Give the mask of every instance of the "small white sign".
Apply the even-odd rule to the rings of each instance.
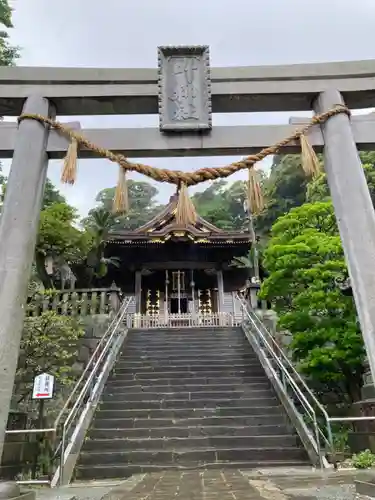
[[[53,397],[54,381],[54,376],[44,373],[35,377],[34,381],[32,399],[50,399]]]

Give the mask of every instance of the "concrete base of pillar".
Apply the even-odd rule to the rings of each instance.
[[[364,384],[361,391],[362,396],[362,400],[366,401],[367,400],[375,400],[375,387],[373,383],[371,373],[366,359],[365,365],[366,367],[365,373],[363,377],[363,382]]]
[[[375,479],[369,479],[367,480],[355,480],[356,493],[367,497],[370,498],[375,498]]]
[[[0,482],[0,500],[35,500],[36,496],[36,492],[34,491],[21,492],[20,487],[16,483],[8,482]]]
[[[34,491],[27,491],[29,492],[24,492],[19,495],[20,496],[14,497],[11,499],[13,500],[36,500],[36,492]]]
[[[275,336],[277,331],[277,315],[274,311],[270,310],[264,310],[261,315],[264,323],[268,330]]]
[[[371,421],[359,421],[354,423],[355,430],[348,433],[348,444],[352,453],[358,453],[367,449],[368,449],[375,453],[375,420]],[[375,398],[361,401],[355,403],[352,408],[355,416],[375,416]]]
[[[369,400],[375,400],[375,386],[371,383],[367,384],[365,384],[362,388],[362,396],[364,401]]]

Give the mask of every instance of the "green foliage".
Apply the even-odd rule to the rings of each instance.
[[[35,257],[36,269],[39,277],[46,288],[53,288],[54,284],[53,277],[47,274],[46,267],[46,258],[49,257],[53,258],[55,262],[61,265],[79,259],[88,252],[90,245],[90,235],[76,227],[77,216],[77,211],[64,201],[52,201],[59,198],[57,191],[54,196],[45,197],[45,206],[40,215],[40,221],[35,252]]]
[[[231,263],[231,267],[235,267],[245,269],[253,269],[254,267],[254,255],[252,249],[251,249],[248,254],[247,256],[234,257]]]
[[[269,178],[263,178],[263,190],[266,201],[266,209],[256,218],[256,225],[259,235],[267,236],[270,232],[272,226],[278,218],[287,213],[291,209],[302,205],[306,202],[325,201],[330,200],[330,196],[325,173],[323,173],[315,180],[308,180],[302,168],[300,155],[275,155]],[[365,171],[367,181],[373,201],[375,201],[375,152],[361,152],[360,155]]]
[[[61,204],[66,203],[66,199],[65,199],[48,178],[47,179],[45,185],[43,201],[42,210],[46,209],[48,207],[53,204],[57,203]]]
[[[115,230],[120,229],[126,229],[130,230],[135,229],[146,223],[154,217],[163,207],[156,202],[156,197],[159,191],[153,186],[147,182],[141,182],[132,180],[128,180],[129,212],[126,214],[113,216],[111,223],[111,229]],[[83,219],[83,226],[88,227],[96,224],[94,216],[98,209],[108,213],[112,213],[112,206],[116,187],[104,189],[96,196],[97,206],[90,211],[87,218]]]
[[[373,467],[375,464],[375,455],[368,449],[366,449],[366,450],[359,453],[353,455],[351,461],[353,466],[358,469],[367,469]]]
[[[78,264],[73,267],[79,278],[81,285],[88,287],[92,286],[94,278],[102,278],[107,274],[109,265],[119,267],[121,261],[116,257],[105,257],[104,253],[109,232],[115,228],[118,222],[116,216],[102,207],[91,210],[90,215],[85,221],[86,229],[86,235],[90,242],[88,251]]]
[[[306,198],[307,202],[326,201],[330,200],[330,195],[326,175],[324,172],[315,179],[309,183],[307,187]],[[375,154],[371,153],[374,157],[374,163],[364,163],[363,166],[372,201],[375,207]],[[361,153],[361,158],[363,155],[364,159],[371,159],[371,157],[369,158],[370,153]]]
[[[41,212],[39,230],[37,244],[37,251],[44,253],[46,255],[63,254],[70,257],[74,255],[79,249],[82,238],[82,232],[73,225],[77,219],[77,210],[64,202],[55,202],[50,204]]]
[[[306,188],[308,181],[302,168],[300,155],[275,155],[269,177],[263,180],[263,190],[266,203],[266,209],[257,217],[256,226],[260,234],[268,234],[274,222],[281,216],[288,212],[291,208],[299,206],[305,202],[306,192]]]
[[[12,20],[12,10],[9,4],[8,0],[0,0],[0,23],[6,27],[7,28],[11,28],[13,27]]]
[[[59,315],[56,311],[47,311],[38,316],[30,316],[25,319],[20,348],[20,354],[15,384],[15,392],[21,400],[26,400],[31,394],[33,379],[40,373],[47,372],[55,376],[57,390],[72,383],[74,379],[73,364],[77,357],[78,342],[84,333],[78,318]]]
[[[332,393],[340,394],[350,402],[359,398],[362,381],[364,350],[352,297],[344,296],[337,286],[337,280],[343,279],[347,274],[346,265],[331,202],[311,203],[291,210],[288,214],[278,219],[272,228],[271,239],[265,252],[263,264],[269,275],[262,284],[261,297],[272,302],[279,315],[279,325],[292,333],[291,351],[294,358],[298,363],[300,370],[313,382],[318,392],[323,396]]]
[[[246,184],[242,181],[237,181],[232,184],[228,184],[225,180],[221,180],[213,182],[204,191],[195,193],[191,198],[200,216],[209,222],[220,228],[228,230],[233,230],[244,229],[246,222],[246,214],[244,208],[244,204],[246,197]]]
[[[17,58],[19,58],[19,48],[13,46],[9,44],[9,34],[1,29],[0,34],[0,66],[12,66]],[[12,28],[12,10],[9,4],[8,0],[0,0],[0,23],[6,28]]]
[[[348,443],[348,434],[349,434],[348,430],[341,427],[340,429],[336,430],[332,429],[334,450],[339,453],[346,453],[350,450]]]

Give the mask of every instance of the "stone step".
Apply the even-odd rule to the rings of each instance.
[[[214,327],[196,328],[182,328],[166,330],[157,329],[140,331],[130,330],[129,335],[129,339],[139,338],[148,339],[161,338],[165,339],[182,338],[186,340],[186,338],[200,338],[223,337],[235,338],[244,336],[243,332],[241,328],[233,329],[228,328],[218,329]]]
[[[136,344],[142,343],[146,345],[165,343],[178,343],[189,344],[189,345],[197,343],[212,343],[216,341],[221,343],[230,342],[248,342],[246,337],[243,332],[236,334],[222,334],[218,335],[205,333],[195,334],[191,333],[187,335],[185,334],[178,334],[176,329],[175,335],[159,335],[154,331],[154,335],[133,335],[131,332],[127,337],[127,343],[132,343]]]
[[[215,349],[219,350],[223,349],[227,349],[231,347],[242,348],[246,347],[250,350],[250,345],[246,337],[227,340],[218,339],[204,340],[206,339],[198,340],[189,339],[173,340],[175,341],[169,340],[165,341],[161,340],[126,340],[122,351],[142,348],[143,347],[149,351],[153,349],[159,350],[172,349],[180,349],[188,351],[196,349],[204,349],[208,350]]]
[[[183,400],[188,400],[192,401],[210,399],[229,399],[258,398],[262,398],[273,397],[272,390],[266,386],[263,390],[258,388],[254,389],[246,386],[236,388],[231,391],[229,386],[225,391],[225,387],[216,385],[212,391],[203,386],[198,387],[206,390],[194,391],[190,391],[188,386],[182,386],[182,389],[171,391],[169,386],[147,386],[148,391],[141,387],[142,390],[130,391],[126,388],[121,388],[117,387],[115,390],[107,388],[102,398],[102,402],[123,402],[148,401]],[[157,390],[158,387],[162,387],[163,391],[151,392]],[[190,387],[196,388],[197,386]]]
[[[273,436],[283,434],[292,435],[291,427],[286,424],[274,425],[266,425],[260,422],[259,425],[246,426],[226,425],[221,426],[219,425],[188,427],[180,427],[176,426],[172,427],[138,428],[91,428],[88,435],[93,439],[120,439],[129,438],[133,439],[140,438],[161,438],[165,439],[174,438],[183,438],[209,436]],[[103,421],[103,426],[104,424],[109,421]]]
[[[140,359],[155,360],[174,359],[178,360],[191,359],[221,359],[225,360],[230,357],[235,357],[240,356],[247,359],[258,359],[252,350],[245,350],[242,348],[237,349],[229,349],[217,351],[210,353],[206,353],[201,350],[186,352],[177,349],[174,353],[170,352],[149,350],[151,351],[145,351],[145,349],[140,349],[136,352],[133,350],[129,351],[125,349],[120,355],[119,362],[128,361]]]
[[[188,367],[197,366],[205,366],[205,367],[213,365],[229,366],[233,365],[244,364],[251,366],[260,366],[259,360],[254,357],[256,356],[237,355],[239,356],[217,357],[218,356],[207,357],[185,358],[181,359],[173,357],[157,358],[149,358],[145,356],[139,356],[139,358],[129,357],[128,359],[120,358],[116,365],[116,369],[121,368],[133,367],[137,369],[144,367],[165,367],[176,366],[180,367],[190,366]]]
[[[150,380],[138,380],[132,376],[118,377],[111,377],[107,382],[106,389],[111,390],[112,388],[125,387],[130,389],[132,387],[154,387],[164,386],[171,387],[174,391],[176,387],[185,386],[199,386],[209,390],[210,388],[218,385],[222,387],[228,386],[233,388],[237,385],[243,386],[245,384],[250,387],[260,384],[270,384],[265,374],[259,376],[243,377],[230,376],[228,377],[223,377],[219,376],[203,378],[201,377],[193,378],[189,377],[173,378],[150,378]]]
[[[210,345],[208,346],[215,345],[218,352],[244,349],[248,352],[252,352],[252,348],[247,338],[243,335],[242,337],[227,339],[217,339],[213,338],[209,339],[191,340],[177,340],[173,341],[167,340],[154,341],[153,343],[146,339],[142,340],[132,340],[126,339],[120,351],[121,353],[125,354],[129,350],[133,350],[137,351],[143,347],[151,354],[153,351],[162,352],[166,349],[172,350],[170,349],[180,350],[180,355],[185,353],[181,348],[184,347],[189,353],[194,350],[199,351],[199,347]],[[210,354],[212,351],[207,350],[199,352],[201,354]]]
[[[168,344],[152,345],[140,343],[139,345],[131,345],[124,343],[120,352],[120,356],[131,356],[138,357],[144,355],[154,357],[159,354],[165,356],[173,356],[184,355],[194,357],[199,354],[202,356],[207,354],[223,356],[226,355],[243,354],[254,355],[254,352],[248,342],[247,343],[236,344],[235,345],[227,343],[221,344],[217,342],[213,342],[208,345],[194,344],[185,345],[182,343],[179,345],[172,345]]]
[[[206,415],[203,417],[197,416],[191,417],[156,417],[151,419],[147,417],[133,416],[111,418],[100,412],[96,412],[92,428],[95,429],[109,428],[114,429],[154,429],[176,427],[196,428],[199,427],[233,426],[252,427],[266,425],[286,425],[287,421],[285,415],[267,413],[255,415],[253,414],[232,414],[227,416],[213,415]]]
[[[254,436],[247,435],[238,437],[234,436],[208,436],[181,438],[175,438],[169,437],[165,439],[161,438],[148,438],[144,439],[140,438],[133,439],[127,438],[117,439],[105,438],[99,439],[90,437],[85,443],[85,452],[107,452],[109,451],[118,452],[138,450],[142,451],[161,450],[181,452],[186,449],[191,450],[191,449],[198,450],[202,448],[206,449],[213,448],[233,449],[252,448],[295,448],[298,442],[297,437],[292,435]]]
[[[197,359],[215,357],[220,359],[224,359],[233,356],[242,356],[249,357],[249,359],[257,359],[252,350],[246,347],[226,348],[218,349],[217,346],[209,349],[198,347],[194,349],[184,349],[183,347],[171,349],[163,349],[157,350],[153,349],[149,349],[145,346],[138,349],[132,348],[128,348],[125,346],[119,358],[120,362],[124,358],[131,358],[134,360],[140,359],[142,356],[146,356],[150,359]],[[206,353],[210,353],[208,357]]]
[[[290,424],[283,408],[274,393],[268,378],[247,339],[239,328],[184,329],[142,331],[131,331],[122,348],[120,357],[110,375],[79,458],[77,476],[83,479],[125,478],[135,473],[162,471],[166,469],[185,470],[232,467],[243,468],[307,465],[307,454],[300,444],[299,438]]]
[[[305,459],[305,451],[295,447],[260,447],[216,448],[212,447],[196,449],[172,450],[155,449],[151,450],[117,451],[106,451],[100,450],[96,452],[88,451],[83,451],[80,456],[79,463],[83,465],[97,465],[99,462],[101,465],[140,464],[172,464],[189,466],[206,463],[206,464],[220,462],[244,461],[248,460],[257,461],[268,460],[272,461],[291,460],[301,460]]]
[[[136,409],[114,410],[102,410],[100,407],[97,412],[98,418],[103,419],[109,419],[146,418],[151,419],[155,418],[164,419],[182,419],[191,417],[200,418],[206,418],[214,416],[220,416],[222,417],[235,415],[242,416],[269,415],[282,415],[281,406],[272,406],[268,405],[263,407],[259,406],[231,406],[207,408],[203,408],[195,410],[190,408],[158,409]]]
[[[200,363],[195,365],[179,364],[180,365],[172,364],[167,364],[161,363],[153,365],[138,363],[129,363],[122,366],[119,362],[113,371],[117,374],[123,374],[137,372],[144,373],[151,372],[155,373],[164,372],[206,372],[208,368],[212,372],[224,372],[228,370],[232,372],[240,371],[241,372],[247,370],[253,373],[253,371],[263,373],[262,367],[259,362],[252,363],[248,363],[245,361],[240,361],[237,363],[220,363],[212,364]]]
[[[140,334],[134,335],[132,331],[128,336],[128,341],[142,341],[146,342],[161,341],[170,342],[185,341],[183,342],[191,341],[193,342],[219,340],[239,340],[245,337],[243,332],[234,333],[222,332],[218,334],[203,329],[198,333],[189,332],[188,334],[179,332],[177,328],[173,334],[161,334],[155,329],[153,333],[147,334]]]
[[[165,378],[166,379],[175,379],[179,380],[188,378],[193,379],[207,378],[228,377],[258,377],[265,376],[261,367],[247,368],[237,369],[229,366],[226,370],[222,369],[213,370],[210,366],[208,370],[179,370],[157,371],[152,370],[148,371],[142,371],[124,370],[112,372],[110,380],[116,379],[117,380],[135,380],[133,379],[143,380],[147,379],[152,380]]]
[[[153,336],[156,332],[160,334],[168,334],[173,335],[178,332],[186,334],[191,334],[201,332],[211,332],[214,334],[219,334],[224,332],[228,332],[237,333],[242,331],[240,326],[208,326],[204,328],[198,327],[182,327],[178,329],[174,328],[162,327],[156,330],[150,330],[146,329],[138,328],[131,329],[131,335],[141,334]]]
[[[162,409],[189,409],[193,411],[196,409],[216,409],[232,407],[255,407],[260,406],[264,408],[269,407],[278,406],[279,404],[276,397],[269,396],[267,397],[263,397],[235,399],[215,399],[211,398],[207,399],[187,400],[176,399],[156,400],[130,401],[132,400],[114,401],[105,401],[100,404],[100,411],[110,411],[125,410],[129,409],[133,410]]]
[[[242,462],[238,461],[229,462],[225,461],[219,462],[188,465],[153,465],[149,464],[139,465],[91,465],[87,466],[79,465],[76,470],[76,478],[82,480],[101,479],[101,480],[117,478],[125,479],[135,474],[156,473],[166,470],[177,470],[181,471],[185,470],[224,469],[232,468],[246,470],[279,467],[287,468],[289,469],[303,465],[308,465],[309,461],[293,460],[288,460],[284,459],[279,461],[275,460],[258,460]]]

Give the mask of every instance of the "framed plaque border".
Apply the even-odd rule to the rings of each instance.
[[[212,126],[212,111],[211,88],[209,46],[203,45],[198,46],[162,46],[158,47],[158,99],[159,127],[161,131],[172,132],[181,132],[185,131],[189,132],[211,130]],[[203,104],[202,108],[207,118],[205,121],[201,120],[197,122],[183,123],[171,123],[166,116],[167,103],[165,101],[166,97],[165,88],[166,87],[164,66],[168,57],[177,55],[183,57],[193,55],[199,55],[202,59],[204,67],[204,94],[201,101]]]

